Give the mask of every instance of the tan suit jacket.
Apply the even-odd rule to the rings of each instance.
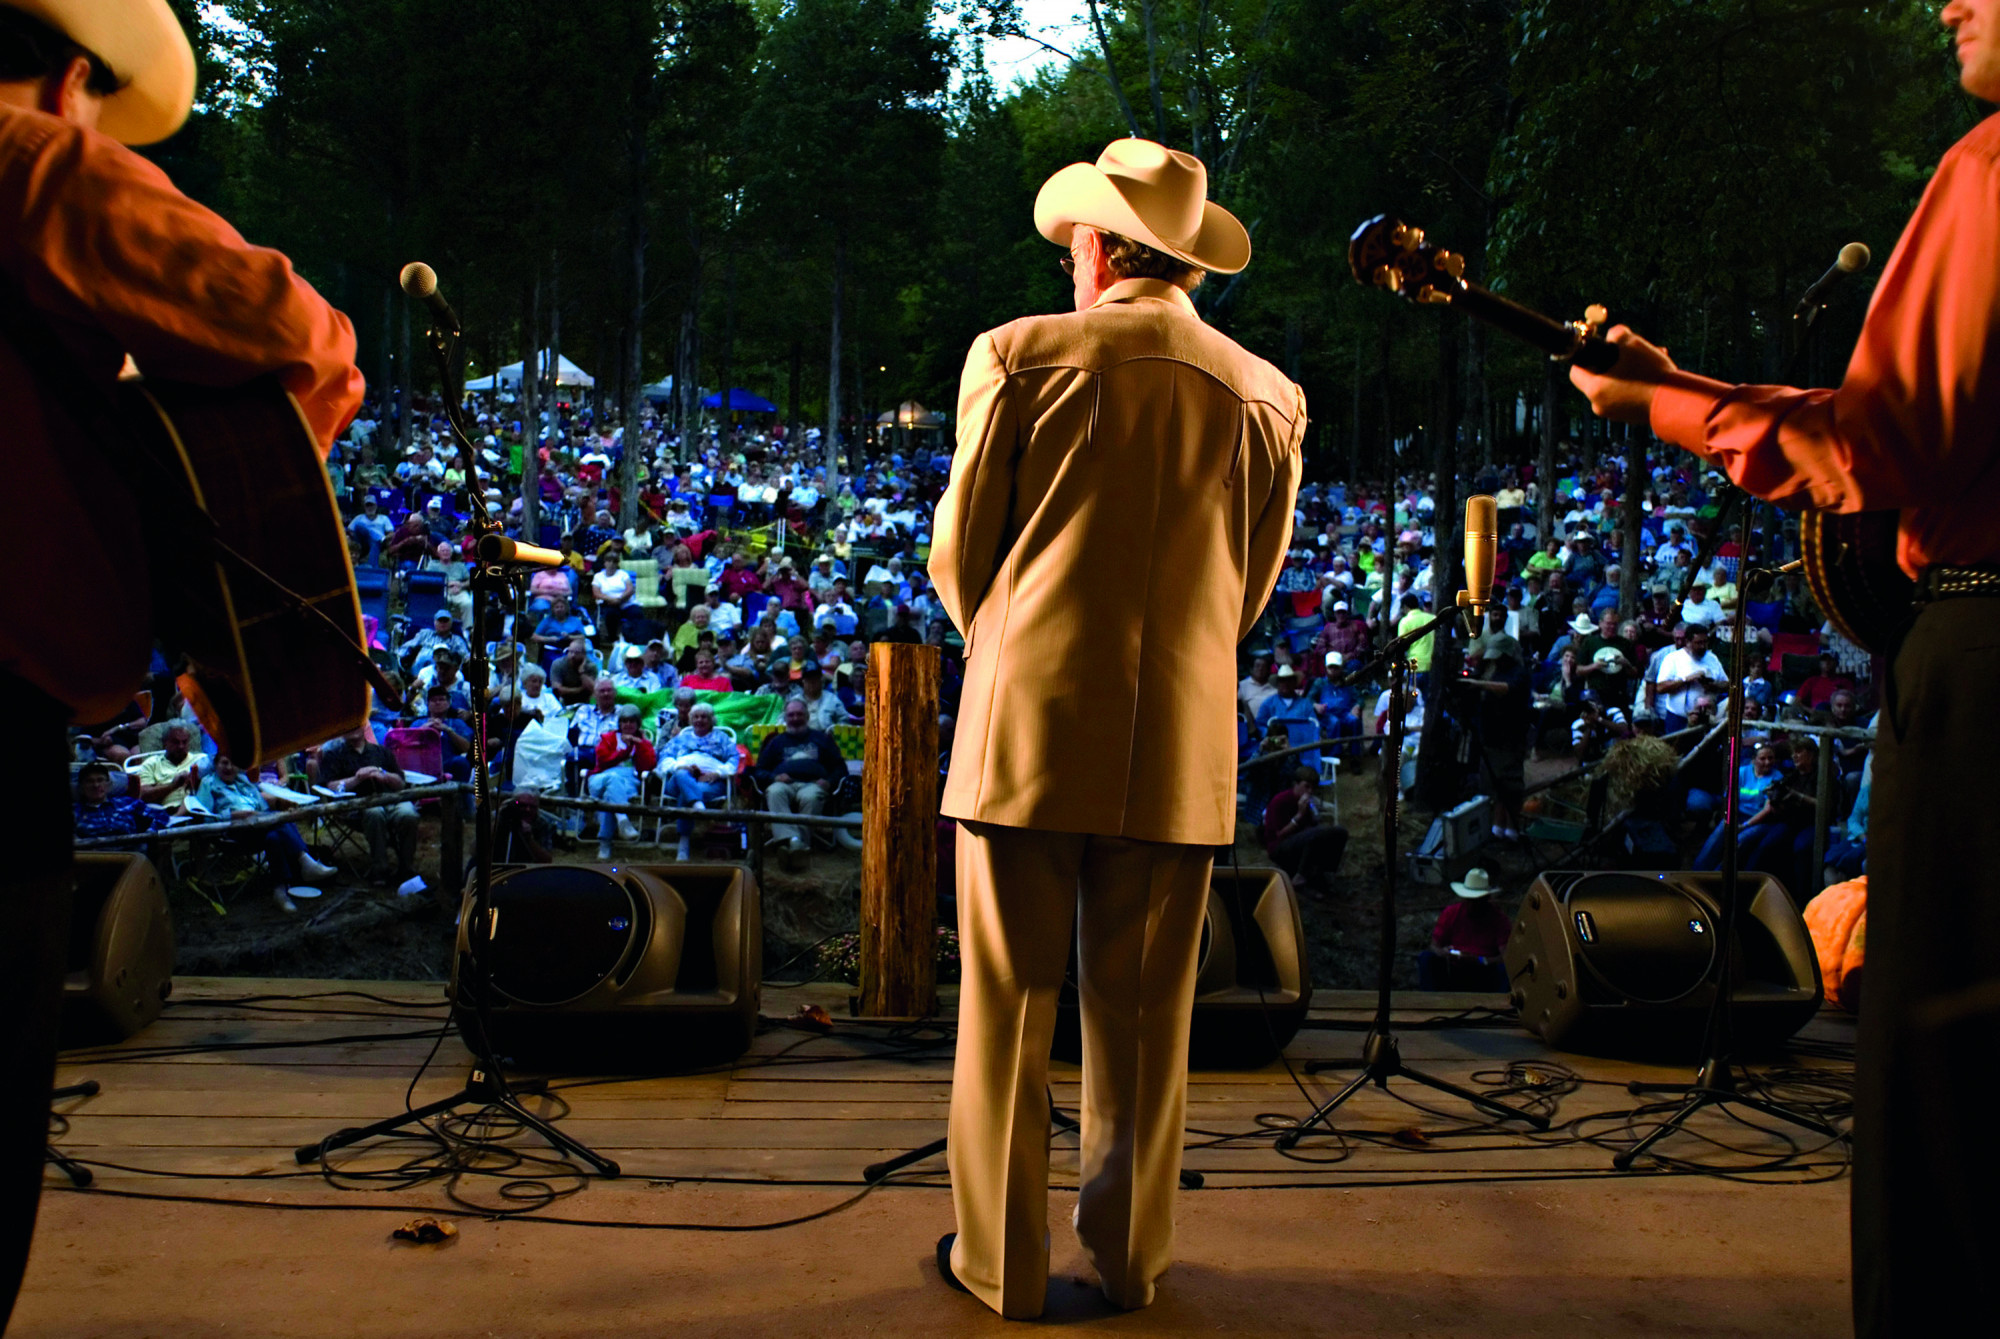
[[[1122,280],[1084,313],[1023,318],[979,337],[969,354],[962,382],[951,480],[937,508],[929,570],[941,602],[967,641],[966,675],[942,810],[947,816],[1019,827],[1189,844],[1228,844],[1234,830],[1236,649],[1270,596],[1290,541],[1306,417],[1303,393],[1272,366],[1205,325],[1182,290],[1159,280]]]

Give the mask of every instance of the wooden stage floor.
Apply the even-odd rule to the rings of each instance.
[[[64,1058],[59,1082],[99,1081],[101,1094],[64,1103],[59,1149],[90,1164],[101,1190],[229,1204],[73,1192],[51,1171],[30,1276],[10,1335],[864,1333],[918,1327],[973,1333],[1001,1322],[938,1282],[927,1254],[952,1221],[941,1156],[919,1164],[844,1213],[769,1232],[739,1229],[827,1209],[858,1191],[862,1167],[943,1135],[951,1064],[950,1035],[850,1022],[844,986],[766,991],[767,1020],[817,1002],[837,1020],[831,1037],[768,1024],[749,1054],[716,1072],[632,1081],[555,1080],[560,1099],[537,1099],[566,1132],[621,1162],[623,1178],[593,1182],[537,1212],[543,1218],[730,1226],[723,1234],[495,1221],[455,1208],[438,1181],[402,1189],[378,1177],[428,1152],[414,1143],[380,1143],[337,1155],[338,1186],[293,1163],[293,1147],[455,1091],[470,1061],[454,1034],[435,1044],[445,1013],[438,984],[184,978],[164,1019],[123,1046]],[[1343,1135],[1309,1137],[1291,1157],[1273,1148],[1276,1122],[1300,1117],[1347,1076],[1339,1069],[1310,1077],[1279,1065],[1192,1076],[1187,1163],[1206,1183],[1179,1200],[1177,1264],[1153,1309],[1123,1316],[1097,1300],[1066,1222],[1077,1170],[1074,1133],[1058,1134],[1053,1155],[1051,1317],[1098,1328],[1154,1333],[1845,1334],[1844,1151],[1805,1134],[1789,1167],[1745,1182],[1698,1175],[1611,1175],[1610,1152],[1633,1128],[1620,1118],[1586,1123],[1592,1141],[1473,1128],[1467,1105],[1399,1081],[1392,1089],[1431,1111],[1369,1089],[1339,1115]],[[1514,1026],[1416,1026],[1498,998],[1402,995],[1398,1016],[1405,1060],[1475,1089],[1513,1076],[1553,1095],[1561,1122],[1636,1107],[1627,1079],[1685,1077],[1680,1069],[1554,1054]],[[1666,1152],[1736,1169],[1785,1153],[1789,1144],[1726,1116],[1708,1115]],[[1293,1064],[1356,1054],[1372,997],[1322,991],[1310,1025],[1287,1050]],[[1823,1013],[1786,1063],[1841,1079],[1852,1020]],[[390,1244],[388,1232],[408,1217],[454,1212],[462,1237],[442,1248]],[[458,1192],[479,1205],[504,1205],[499,1178],[465,1177]],[[1072,1112],[1080,1097],[1076,1068],[1056,1065],[1054,1100]],[[340,1205],[321,1214],[241,1205]]]

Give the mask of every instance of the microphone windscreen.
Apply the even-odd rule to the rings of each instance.
[[[437,277],[433,268],[422,262],[411,262],[401,269],[399,280],[402,290],[409,296],[420,299],[428,298],[437,291]]]
[[[1858,242],[1850,242],[1841,248],[1835,266],[1844,273],[1853,274],[1864,268],[1870,263],[1872,256],[1868,246]]]

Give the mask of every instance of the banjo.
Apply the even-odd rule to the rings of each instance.
[[[1348,263],[1356,282],[1392,292],[1421,306],[1451,307],[1546,352],[1553,359],[1602,373],[1614,366],[1619,349],[1597,333],[1608,316],[1603,307],[1592,304],[1581,321],[1560,322],[1464,279],[1465,259],[1428,241],[1423,230],[1384,215],[1363,222],[1350,239]],[[1799,521],[1803,571],[1816,602],[1843,636],[1872,652],[1888,654],[1906,631],[1913,617],[1914,583],[1896,562],[1898,515],[1894,510],[1847,513],[1805,510]]]

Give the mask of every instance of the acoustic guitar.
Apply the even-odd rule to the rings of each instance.
[[[227,389],[142,381],[120,383],[123,415],[135,438],[128,456],[168,491],[144,497],[157,636],[187,661],[178,685],[222,750],[241,765],[254,766],[342,734],[367,718],[371,685],[393,702],[394,692],[364,649],[362,619],[345,529],[312,433],[298,403],[274,377]]]
[[[1546,352],[1554,359],[1604,373],[1615,364],[1619,350],[1598,333],[1607,316],[1602,306],[1590,306],[1583,321],[1560,322],[1464,279],[1464,258],[1429,241],[1422,230],[1384,215],[1363,222],[1350,239],[1348,262],[1354,279],[1365,286],[1381,288],[1423,306],[1451,307]],[[1804,574],[1817,603],[1844,637],[1880,655],[1890,653],[1913,621],[1914,583],[1896,563],[1898,513],[1891,511],[1848,513],[1808,510],[1801,515],[1800,532]]]

